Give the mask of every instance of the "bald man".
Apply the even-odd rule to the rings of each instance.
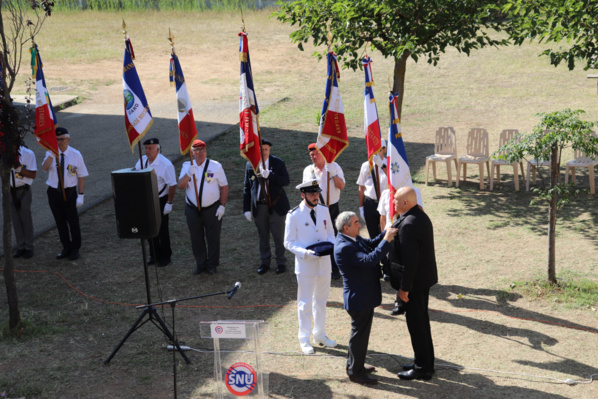
[[[399,229],[399,234],[394,239],[390,253],[391,269],[393,273],[397,271],[402,274],[401,283],[398,295],[405,304],[406,320],[411,339],[414,355],[414,363],[403,366],[403,371],[398,373],[399,378],[405,380],[430,380],[434,371],[434,351],[428,311],[429,290],[438,280],[434,246],[433,227],[429,218],[423,210],[418,206],[416,192],[412,187],[403,187],[396,191],[393,202],[395,209],[401,217],[391,226]]]

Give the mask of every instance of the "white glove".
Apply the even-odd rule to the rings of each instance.
[[[271,172],[267,169],[263,169],[263,167],[260,163],[259,170],[259,171],[262,177],[266,179],[267,179],[270,173]]]
[[[250,222],[252,221],[252,215],[250,211],[246,212],[244,212],[244,215],[246,219]]]
[[[328,173],[329,174],[330,174],[334,172],[334,168],[332,164],[333,163],[326,163],[325,165],[325,169]]]
[[[55,158],[55,154],[51,151],[47,151],[46,153],[46,157],[49,158],[53,159]]]
[[[84,202],[84,194],[78,194],[76,202],[76,207],[78,208],[82,206]]]
[[[218,220],[221,220],[225,212],[225,207],[222,205],[220,205],[217,210],[215,215],[217,216]]]
[[[163,213],[165,215],[167,215],[172,212],[173,206],[172,204],[167,202],[165,205]]]
[[[16,173],[20,173],[22,169],[22,165],[20,165],[20,166],[15,169],[14,169]]]
[[[312,250],[306,250],[305,255],[305,257],[306,259],[311,258],[316,258],[318,257],[314,251]]]
[[[196,168],[195,165],[191,165],[188,170],[187,173],[187,174],[191,179],[195,173]]]
[[[365,222],[364,212],[364,208],[365,207],[361,206],[359,208],[360,215],[362,220]]]
[[[383,166],[383,163],[381,158],[377,155],[376,154],[373,158],[374,163],[380,168],[384,167]]]

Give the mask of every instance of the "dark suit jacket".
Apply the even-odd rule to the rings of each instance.
[[[274,211],[281,216],[285,215],[290,209],[289,201],[283,187],[289,185],[290,181],[289,176],[284,161],[277,157],[270,155],[269,160],[269,167],[270,173],[267,179],[269,187],[271,199]],[[259,182],[249,162],[247,161],[245,173],[243,197],[243,212],[247,212],[251,210],[254,217],[257,215],[257,206]]]
[[[365,239],[359,236],[355,237],[358,242],[340,233],[335,237],[334,256],[343,278],[343,288],[344,308],[349,311],[356,311],[373,309],[381,304],[380,269],[380,261],[389,251],[391,247],[387,241],[383,240],[384,232],[373,239]],[[363,246],[368,249],[367,253]]]
[[[433,229],[431,221],[425,212],[421,210],[418,206],[414,206],[396,221],[392,226],[399,228],[399,232],[393,241],[390,256],[391,262],[400,264],[404,267],[400,289],[404,291],[411,291],[418,288],[429,288],[438,282],[437,268],[435,256]]]

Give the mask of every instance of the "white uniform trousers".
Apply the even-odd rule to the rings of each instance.
[[[300,341],[305,340],[309,341],[313,317],[313,335],[314,339],[323,339],[326,335],[325,327],[326,313],[326,306],[329,295],[331,279],[331,274],[327,273],[323,276],[307,276],[297,275],[298,289],[297,294],[298,316],[299,328],[298,337]]]

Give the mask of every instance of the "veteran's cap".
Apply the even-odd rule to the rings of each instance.
[[[296,189],[298,189],[302,192],[306,193],[310,193],[321,192],[321,190],[319,184],[320,181],[317,179],[311,179],[304,182],[297,186],[296,185]]]

